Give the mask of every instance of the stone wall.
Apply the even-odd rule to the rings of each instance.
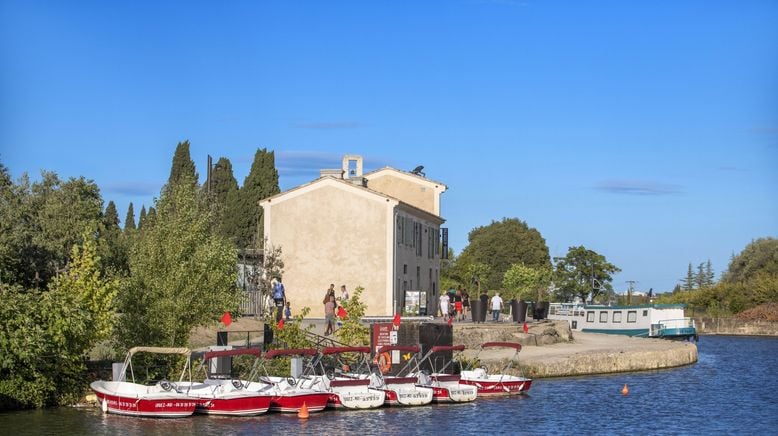
[[[693,317],[696,327],[699,334],[716,335],[741,335],[764,336],[778,336],[778,322],[762,321],[745,321],[734,318]]]
[[[478,350],[481,344],[488,342],[510,342],[519,343],[525,346],[533,346],[548,345],[563,342],[569,342],[573,340],[572,332],[567,321],[557,321],[546,320],[538,322],[528,323],[528,334],[523,333],[523,325],[512,323],[488,323],[474,324],[470,323],[454,324],[454,345],[463,344],[467,349]]]

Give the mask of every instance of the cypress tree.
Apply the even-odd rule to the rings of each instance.
[[[146,223],[145,223],[147,227],[153,225],[155,225],[154,224],[156,220],[156,211],[154,207],[150,207],[147,214],[146,219]]]
[[[217,204],[224,205],[226,204],[227,197],[230,192],[238,191],[238,184],[233,174],[233,170],[231,162],[226,157],[220,157],[210,174],[210,179],[206,180],[205,186],[209,188],[212,197]]]
[[[280,192],[278,180],[278,172],[275,167],[274,153],[263,148],[256,151],[251,169],[238,193],[227,194],[227,212],[224,225],[226,234],[230,236],[238,248],[245,248],[261,242],[263,238],[262,217],[263,212],[259,205],[259,201]]]
[[[118,213],[114,201],[109,201],[104,214],[104,224],[106,228],[110,230],[119,229],[119,222]]]
[[[190,144],[188,140],[186,140],[177,144],[173,159],[168,183],[168,187],[171,187],[186,180],[188,183],[192,183],[194,187],[197,185],[198,177],[195,165],[190,156]]]
[[[98,248],[100,255],[100,262],[105,270],[123,271],[127,271],[127,246],[121,232],[117,210],[113,201],[109,201],[103,217],[102,237],[99,243]]]
[[[128,229],[131,230],[135,230],[136,228],[134,212],[133,208],[133,204],[134,203],[130,202],[128,208],[125,220],[124,230],[127,231]]]
[[[143,227],[147,218],[147,213],[145,207],[145,205],[143,205],[139,216],[138,225],[138,230],[143,229]]]

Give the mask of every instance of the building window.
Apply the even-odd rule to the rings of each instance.
[[[420,276],[421,278],[420,271],[420,266],[417,266],[416,269],[416,275],[417,285],[420,291],[421,287],[421,281]]]
[[[602,311],[600,312],[599,321],[601,323],[607,323],[608,321],[608,312],[606,311]]]
[[[403,266],[403,274],[407,274],[408,272],[408,266],[409,265],[405,264]]]
[[[620,311],[615,311],[613,314],[613,320],[612,318],[613,323],[620,323],[622,320],[622,312]]]
[[[648,315],[648,310],[643,310],[643,317],[649,316]]]
[[[416,255],[421,258],[422,255],[422,231],[423,227],[421,223],[414,222],[414,243],[416,250]]]
[[[406,290],[407,292],[408,287],[408,283],[407,281],[403,281],[403,294]]]
[[[627,323],[635,323],[636,321],[637,312],[635,311],[628,311],[627,318]]]
[[[594,315],[595,315],[594,311],[588,311],[587,314],[587,322],[593,323],[594,321]]]

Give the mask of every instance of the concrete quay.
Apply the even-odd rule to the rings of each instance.
[[[698,360],[697,346],[693,343],[660,339],[636,338],[627,336],[577,332],[568,334],[567,322],[528,323],[530,333],[523,333],[522,326],[514,324],[472,324],[455,326],[454,343],[468,342],[465,355],[470,358],[474,357],[479,343],[491,341],[502,341],[519,342],[524,345],[518,357],[518,362],[510,372],[517,374],[522,371],[525,376],[533,378],[561,377],[662,369],[692,364]],[[491,348],[481,352],[479,356],[480,364],[493,372],[501,370],[514,353],[511,349]],[[470,343],[474,336],[478,338],[478,345]]]

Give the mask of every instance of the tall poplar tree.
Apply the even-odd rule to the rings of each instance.
[[[136,226],[133,205],[130,201],[128,208],[126,216],[124,223],[124,231],[131,230],[135,230]]]
[[[259,205],[260,200],[267,198],[280,192],[278,176],[278,172],[275,167],[274,152],[259,148],[255,154],[251,169],[242,186],[237,193],[228,194],[227,201],[227,212],[224,223],[225,233],[229,235],[238,248],[242,249],[253,246],[263,240],[263,212]]]

